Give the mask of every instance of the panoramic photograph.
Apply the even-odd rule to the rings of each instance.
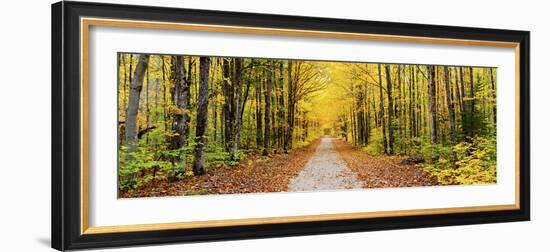
[[[497,182],[496,160],[497,86],[496,68],[471,66],[410,64],[375,62],[348,62],[190,55],[174,55],[121,52],[117,54],[118,70],[118,198],[206,195],[280,192],[352,190],[379,188],[493,184]]]

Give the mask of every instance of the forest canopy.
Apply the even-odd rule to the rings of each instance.
[[[284,154],[309,145],[324,134],[339,137],[371,156],[398,156],[403,162],[417,165],[436,178],[438,184],[496,183],[496,69],[483,67],[341,62],[148,54],[118,53],[118,95],[119,189],[123,191],[136,190],[145,185],[159,181],[174,182],[201,175],[215,169],[230,169],[251,154],[267,159],[276,154]]]

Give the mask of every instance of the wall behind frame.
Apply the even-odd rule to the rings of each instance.
[[[309,2],[292,0],[258,1],[235,0],[231,1],[197,0],[113,0],[109,2],[232,11],[259,12],[264,13],[422,23],[508,29],[531,30],[532,146],[532,221],[528,222],[388,231],[254,240],[173,245],[119,249],[115,251],[221,251],[227,252],[266,251],[431,251],[510,251],[517,250],[542,251],[547,248],[545,230],[550,224],[550,202],[546,199],[550,188],[547,152],[550,133],[546,128],[550,121],[544,108],[550,107],[547,70],[550,40],[550,31],[546,25],[547,17],[544,1],[526,1],[516,2],[463,0],[450,3],[432,0],[404,1],[354,1],[350,0]],[[0,245],[1,251],[51,251],[49,243],[50,231],[50,56],[50,1],[43,0],[12,1],[0,10],[2,41],[0,67],[2,71],[0,94],[0,153],[2,207],[0,217],[0,235],[7,237]]]

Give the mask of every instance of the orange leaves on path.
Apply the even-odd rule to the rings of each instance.
[[[371,188],[402,187],[423,186],[436,185],[437,183],[435,178],[425,172],[420,168],[413,165],[403,165],[399,164],[399,159],[395,156],[387,156],[383,155],[377,156],[372,156],[362,151],[358,150],[348,143],[341,140],[333,141],[334,147],[345,161],[348,167],[357,174],[359,178],[364,182],[364,188]]]
[[[288,154],[274,154],[270,157],[266,157],[256,154],[250,154],[241,161],[239,165],[232,167],[225,167],[209,169],[205,175],[188,177],[174,183],[170,183],[164,180],[155,182],[138,189],[132,192],[120,192],[120,198],[190,195],[217,194],[252,193],[265,192],[278,192],[287,191],[287,187],[291,179],[295,177],[310,159],[321,141],[317,140],[306,147],[294,150]]]

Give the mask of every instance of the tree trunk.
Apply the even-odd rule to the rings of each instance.
[[[427,66],[428,78],[428,93],[429,97],[428,102],[430,118],[429,122],[430,126],[430,141],[432,148],[436,146],[437,140],[437,125],[436,104],[435,95],[436,95],[435,91],[436,87],[435,72],[435,67],[432,65]]]
[[[292,148],[293,127],[294,113],[293,87],[292,72],[292,68],[293,62],[289,60],[288,63],[288,67],[287,71],[288,75],[288,97],[287,101],[288,105],[287,110],[287,125],[286,129],[287,129],[284,145],[284,150],[286,154],[290,148]]]
[[[469,90],[470,106],[470,119],[469,117],[470,125],[470,136],[472,139],[475,133],[474,130],[474,125],[475,109],[475,103],[474,84],[473,71],[472,67],[469,67],[469,80],[470,80],[469,84],[470,88]]]
[[[380,120],[382,129],[383,143],[383,148],[384,154],[388,153],[387,149],[386,128],[385,120],[384,115],[385,114],[384,110],[384,97],[383,92],[382,81],[381,64],[378,64],[378,72],[379,88],[380,108],[379,116]]]
[[[209,95],[209,99],[212,100],[211,106],[212,116],[212,139],[215,143],[217,140],[217,86],[215,82],[215,77],[217,69],[218,63],[217,58],[213,58],[212,60],[211,58],[211,73],[209,77],[210,79],[209,83],[211,92]]]
[[[204,165],[207,136],[206,132],[208,120],[208,85],[210,65],[210,57],[200,57],[200,69],[198,103],[197,114],[196,137],[196,143],[194,152],[194,158],[193,173],[196,175],[201,175],[205,173]]]
[[[221,60],[223,65],[222,70],[222,81],[224,97],[223,113],[224,117],[224,137],[225,149],[229,152],[232,147],[233,118],[233,92],[232,83],[230,83],[230,66],[231,62],[229,58],[225,58]]]
[[[265,126],[264,141],[264,146],[263,155],[268,155],[270,151],[269,149],[270,147],[270,134],[271,126],[270,122],[271,112],[271,95],[272,89],[272,72],[273,68],[272,66],[272,62],[270,62],[269,66],[270,66],[267,72],[266,90],[265,95],[265,107],[264,122]]]
[[[127,114],[126,123],[126,128],[125,132],[126,136],[126,142],[129,148],[128,147],[129,152],[134,152],[137,148],[137,136],[138,132],[137,117],[139,106],[140,96],[143,85],[143,82],[146,68],[147,68],[149,57],[148,55],[143,54],[139,55],[138,64],[135,70],[134,77],[130,84],[130,92],[128,106],[126,116]]]
[[[461,87],[460,85],[461,93],[461,100],[463,105],[462,109],[461,118],[462,126],[462,130],[464,134],[465,137],[470,135],[470,132],[469,125],[467,125],[467,120],[466,120],[469,116],[470,108],[468,106],[472,104],[468,101],[465,101],[466,92],[465,91],[464,74],[463,69],[461,66],[459,70],[460,76],[460,81]]]
[[[458,100],[458,105],[457,112],[459,109],[460,113],[462,113],[464,109],[461,97],[462,97],[459,85],[459,75],[458,70],[455,66],[454,68],[455,78],[455,95],[457,102]]]
[[[146,74],[147,80],[144,82],[146,83],[145,92],[145,104],[146,128],[149,128],[150,126],[150,118],[149,99],[149,88],[151,83],[150,78],[150,76],[149,63],[146,70]],[[148,138],[146,135],[146,143],[148,143]]]
[[[366,138],[366,144],[368,145],[370,141],[371,137],[371,127],[370,123],[371,113],[368,100],[369,92],[369,85],[365,86],[365,97],[363,105],[364,106],[366,111],[365,114]]]
[[[173,72],[174,70],[175,89],[173,95],[173,100],[176,107],[173,111],[173,118],[172,127],[177,134],[172,137],[171,145],[173,150],[178,150],[179,155],[171,160],[180,168],[175,171],[170,172],[168,176],[169,181],[175,181],[177,175],[185,173],[186,169],[185,159],[180,158],[185,156],[185,152],[181,148],[187,145],[187,138],[189,130],[189,123],[190,119],[189,114],[190,92],[190,85],[184,64],[184,56],[173,56],[172,61],[174,65]]]
[[[237,158],[236,154],[238,149],[240,139],[241,117],[240,113],[241,111],[241,97],[242,75],[242,58],[235,58],[235,87],[234,91],[235,95],[234,109],[233,135],[233,139],[232,146],[230,154],[231,160],[235,161]]]
[[[393,103],[392,90],[391,73],[391,69],[389,64],[385,64],[386,80],[386,84],[388,100],[388,125],[389,147],[389,154],[393,154],[394,152],[394,145],[393,124],[393,118],[394,114]]]
[[[262,108],[261,110],[262,102],[261,96],[262,94],[262,81],[257,75],[256,80],[256,89],[255,87],[256,93],[256,143],[257,149],[260,149],[263,143],[262,138],[263,137],[262,132]]]
[[[496,131],[497,115],[497,105],[496,88],[495,81],[493,73],[493,68],[490,68],[489,71],[491,84],[491,88],[493,93],[493,104],[492,108],[493,112],[493,117],[494,127]]]
[[[397,122],[398,122],[399,133],[400,138],[405,136],[405,130],[407,130],[403,127],[406,126],[405,115],[405,108],[403,96],[404,96],[404,87],[402,72],[404,70],[402,65],[398,65],[397,68],[397,79],[398,97],[396,107],[396,118],[398,118]],[[402,151],[404,141],[400,141],[400,148]]]
[[[127,76],[126,65],[125,54],[121,54],[121,61],[123,70],[124,80],[122,83],[123,96],[122,99],[122,105],[119,106],[120,111],[119,113],[121,117],[125,111],[124,112],[126,105],[127,87]]]
[[[444,78],[445,84],[446,98],[448,110],[450,126],[451,138],[451,143],[454,144],[456,132],[455,123],[454,103],[452,99],[452,94],[450,80],[449,75],[449,71],[447,66],[445,66],[444,69]]]
[[[415,92],[415,87],[416,83],[415,74],[414,69],[415,71],[415,66],[410,66],[410,75],[409,96],[409,111],[410,137],[412,138],[417,136],[417,132],[416,127],[417,126],[416,119],[416,109],[415,100],[416,96],[414,92]]]
[[[446,93],[446,98],[447,102],[450,126],[451,139],[450,144],[451,142],[451,146],[454,146],[456,139],[456,126],[455,119],[454,106],[454,102],[452,99],[452,95],[450,79],[448,67],[446,65],[444,68],[444,77]],[[452,158],[451,162],[454,164],[452,166],[456,168],[456,164],[455,163],[457,159],[457,158],[456,154],[454,150],[452,150]]]
[[[120,96],[117,97],[119,102],[118,103],[118,107],[119,139],[119,149],[125,142],[125,125],[126,124],[122,123],[126,121],[125,109],[126,111],[126,96],[127,90],[126,92],[127,81],[126,60],[125,61],[126,54],[121,53],[120,56],[119,64],[119,68],[120,70],[120,65],[122,65],[123,77],[123,81],[120,82],[122,86],[122,99],[121,101]],[[121,91],[120,87],[118,88],[119,92]],[[119,79],[120,81],[120,76]]]
[[[166,95],[167,90],[166,85],[167,87],[166,78],[165,63],[164,56],[161,56],[162,64],[162,69],[163,97],[163,107],[164,127],[164,131],[168,131],[168,118],[167,107],[168,103]]]

